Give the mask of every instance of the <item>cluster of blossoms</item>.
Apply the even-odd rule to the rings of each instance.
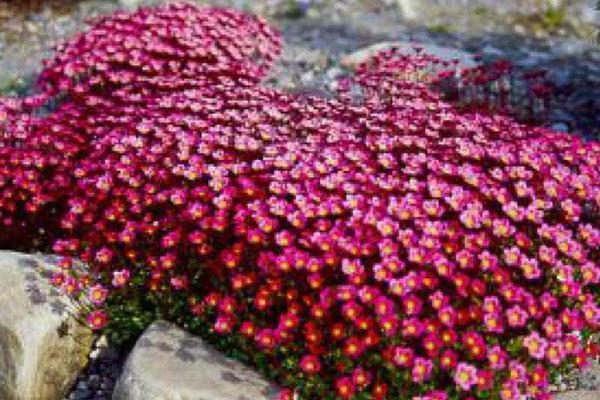
[[[548,78],[546,69],[534,69],[521,74],[517,73],[512,63],[507,60],[498,60],[491,63],[478,65],[470,68],[452,69],[447,68],[434,76],[436,87],[445,94],[445,99],[466,108],[482,110],[493,110],[497,113],[502,113],[530,123],[547,121],[551,105],[557,93],[555,87]],[[447,67],[453,63],[447,62],[441,67]]]
[[[458,111],[419,77],[434,66],[451,66],[429,55],[380,54],[339,85],[340,95],[332,99],[292,95],[259,84],[281,49],[278,35],[262,20],[232,11],[177,4],[108,17],[62,46],[40,77],[41,94],[33,98],[0,100],[0,244],[31,240],[51,241],[53,250],[63,256],[62,271],[51,277],[54,284],[74,296],[87,298],[93,307],[87,321],[97,329],[110,323],[110,298],[127,298],[138,282],[157,298],[176,292],[187,299],[185,314],[207,326],[207,332],[239,344],[256,364],[264,363],[285,387],[280,398],[292,398],[293,390],[305,398],[446,400],[452,398],[549,399],[550,373],[566,365],[583,365],[597,350],[588,337],[600,327],[600,145],[489,113]],[[74,257],[90,266],[88,275],[71,268]],[[52,100],[59,104],[47,115],[35,111]]]

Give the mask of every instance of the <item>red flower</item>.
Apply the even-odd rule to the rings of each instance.
[[[301,359],[300,363],[300,367],[305,373],[309,374],[313,374],[318,373],[321,369],[321,365],[320,361],[318,357],[314,355],[306,355]]]
[[[105,327],[108,321],[108,320],[107,316],[105,312],[101,310],[95,310],[90,313],[87,317],[87,322],[90,327],[94,330],[99,330]]]
[[[351,337],[346,340],[344,347],[344,351],[343,349],[345,355],[351,358],[358,358],[362,353],[364,349],[363,342],[359,338],[355,337]]]
[[[335,380],[335,385],[337,394],[343,399],[350,399],[354,395],[355,391],[355,386],[353,383],[351,378],[347,377],[342,377]]]

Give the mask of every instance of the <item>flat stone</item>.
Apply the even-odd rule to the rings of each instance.
[[[72,315],[74,308],[70,300],[57,292],[48,284],[48,273],[58,268],[47,258],[4,251],[0,251],[0,342],[0,400],[55,400],[64,397],[86,364],[93,339],[91,331],[86,327],[75,321]]]
[[[344,67],[350,69],[354,69],[362,63],[367,61],[379,52],[395,48],[404,53],[409,54],[413,54],[415,45],[422,47],[424,52],[437,57],[443,60],[451,61],[457,58],[463,67],[472,67],[477,64],[471,54],[456,48],[439,46],[431,44],[424,44],[401,41],[386,41],[380,42],[358,50],[342,57],[340,64]]]
[[[600,400],[600,391],[576,390],[558,394],[555,396],[555,400]]]
[[[200,339],[169,323],[158,321],[151,325],[138,340],[126,362],[113,394],[113,400],[267,400],[276,398],[278,388],[264,379],[256,372],[238,362],[228,358],[213,349]]]

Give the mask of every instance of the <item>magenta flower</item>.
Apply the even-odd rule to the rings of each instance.
[[[412,378],[413,382],[418,383],[422,383],[430,379],[433,367],[433,363],[431,360],[419,357],[415,357],[412,369]]]
[[[530,356],[536,359],[540,359],[544,358],[546,352],[547,346],[547,340],[543,339],[537,332],[533,332],[526,336],[523,342],[524,347],[528,349]]]
[[[103,304],[105,301],[108,295],[108,290],[100,284],[96,284],[89,289],[89,293],[88,297],[91,303],[95,305],[95,306],[99,306]]]
[[[90,327],[94,330],[98,330],[104,328],[108,321],[107,316],[105,312],[101,310],[95,310],[90,313],[87,317],[87,322]]]
[[[473,366],[467,363],[459,363],[454,374],[454,381],[459,387],[465,391],[469,391],[477,382],[477,369]]]

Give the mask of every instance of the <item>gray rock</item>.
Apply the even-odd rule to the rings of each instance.
[[[567,124],[563,122],[557,122],[552,124],[552,129],[559,132],[569,132],[569,128]]]
[[[514,27],[515,34],[516,33],[520,35],[525,35],[527,32],[526,27],[521,24],[515,24]]]
[[[575,116],[564,110],[558,109],[554,109],[556,110],[553,110],[549,117],[549,120],[555,122],[563,122],[569,124],[575,124],[576,120]]]
[[[81,325],[71,316],[75,306],[69,299],[57,293],[48,285],[47,274],[57,268],[40,256],[30,256],[12,252],[1,251],[0,256],[0,269],[2,273],[0,281],[0,400],[55,400],[65,395],[87,362],[87,357],[93,338],[88,328]]]
[[[318,49],[312,49],[307,47],[294,45],[289,44],[284,50],[283,60],[288,62],[299,63],[305,65],[309,65],[316,68],[324,68],[327,64],[327,57],[323,51]]]
[[[401,52],[414,53],[414,49],[415,43],[399,41],[391,41],[387,42],[380,42],[346,55],[341,60],[341,65],[346,68],[350,69],[354,69],[360,64],[368,60],[379,52],[393,48],[397,48]],[[459,49],[448,47],[444,47],[431,44],[419,44],[423,49],[424,52],[448,61],[458,59],[461,64],[466,67],[471,67],[476,65],[472,55]]]
[[[276,387],[268,383],[255,372],[236,361],[227,358],[210,347],[200,339],[168,323],[160,321],[151,325],[138,340],[127,360],[113,394],[113,400],[261,400],[274,399],[278,391]]]
[[[496,57],[500,57],[504,56],[504,52],[500,49],[489,44],[488,44],[483,47],[482,52],[484,54],[487,56]]]
[[[130,10],[134,10],[138,8],[141,5],[142,1],[140,0],[119,0],[119,4],[124,8]]]
[[[555,400],[600,400],[600,391],[576,390],[558,394],[555,396]]]
[[[300,78],[301,82],[305,85],[310,85],[315,79],[315,75],[313,71],[308,71],[304,73],[303,73]]]
[[[343,71],[339,68],[337,67],[333,67],[329,69],[328,69],[326,73],[327,78],[331,80],[334,80],[338,78],[342,75],[343,75]]]
[[[71,400],[85,400],[89,399],[94,395],[93,392],[87,389],[79,389],[75,391],[74,391],[72,395],[70,397]]]
[[[571,83],[572,79],[572,72],[567,69],[564,68],[560,69],[553,69],[549,71],[548,76],[550,80],[558,89],[562,89],[566,87]]]
[[[525,50],[526,57],[516,60],[517,64],[524,67],[530,68],[534,67],[538,67],[542,64],[548,62],[551,56],[547,53],[538,51],[530,50]]]
[[[79,375],[77,383],[68,397],[62,400],[72,400],[78,396],[84,399],[96,400],[107,399],[111,397],[116,379],[117,379],[124,361],[117,349],[107,340],[106,336],[101,336],[94,344],[94,350],[90,353],[89,360],[89,365],[83,373]],[[95,358],[91,355],[95,354]]]
[[[422,11],[419,0],[415,1],[416,0],[396,0],[401,13],[404,18],[411,20],[418,18],[421,15]]]
[[[570,40],[566,40],[558,42],[556,47],[552,50],[562,56],[575,56],[580,55],[590,48],[588,44],[580,40],[572,39],[568,39]]]
[[[600,364],[597,362],[592,362],[590,366],[579,372],[579,388],[589,390],[600,390]]]

